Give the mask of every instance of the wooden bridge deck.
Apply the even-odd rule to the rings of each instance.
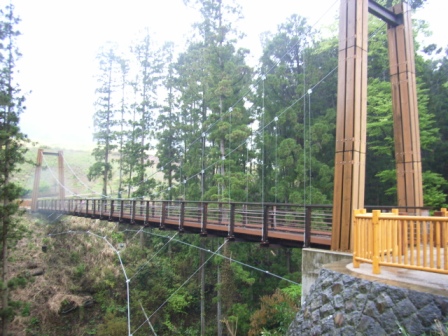
[[[208,235],[226,237],[230,239],[259,242],[263,245],[274,244],[292,247],[318,247],[328,249],[331,245],[331,215],[332,207],[328,205],[304,205],[281,204],[202,202],[178,201],[148,201],[121,199],[67,199],[61,200],[54,199],[50,200],[38,200],[36,211],[50,215],[60,214],[100,219],[123,223],[127,223],[200,234],[204,236]]]

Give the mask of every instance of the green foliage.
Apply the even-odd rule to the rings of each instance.
[[[80,279],[83,277],[86,271],[87,265],[83,263],[80,263],[80,264],[76,266],[74,270],[74,274],[75,278]]]
[[[19,277],[15,277],[9,280],[7,286],[12,290],[13,290],[20,287],[20,288],[24,288],[26,285],[28,281],[25,277],[17,276]]]
[[[291,298],[277,289],[275,293],[269,296],[264,296],[260,299],[261,305],[259,309],[251,316],[251,328],[248,335],[260,335],[261,332],[265,331],[273,332],[273,335],[284,335],[288,329],[289,325],[293,319],[298,310],[297,306]]]
[[[111,44],[103,48],[97,56],[99,62],[100,70],[98,77],[99,86],[96,91],[98,96],[94,118],[94,130],[95,128],[94,139],[97,144],[92,153],[95,159],[95,163],[90,167],[87,176],[89,180],[94,180],[102,176],[102,192],[103,197],[108,195],[108,185],[112,176],[111,153],[116,147],[114,143],[116,135],[113,131],[113,127],[116,122],[114,118],[117,103],[114,99],[113,93],[116,89],[116,81],[118,80],[120,68],[117,53],[117,46]]]
[[[17,48],[17,38],[21,33],[15,29],[20,20],[14,15],[14,7],[11,3],[0,10],[0,247],[2,264],[1,279],[4,285],[8,276],[7,272],[8,268],[8,251],[23,235],[23,226],[18,219],[20,212],[16,201],[24,192],[23,188],[13,180],[14,175],[20,170],[20,165],[25,162],[26,145],[28,141],[26,135],[21,132],[19,124],[20,116],[24,109],[25,97],[20,93],[20,88],[14,77],[16,70],[16,61],[21,56]],[[8,289],[10,282],[7,287],[2,287],[1,293],[3,306],[1,313],[2,319],[2,331],[4,335],[8,333],[8,322],[13,313],[8,304]],[[14,283],[20,283],[21,279],[17,278]]]
[[[128,332],[126,319],[123,317],[118,317],[112,313],[106,313],[103,324],[99,326],[96,335],[101,336],[119,336],[126,335]]]
[[[175,313],[186,313],[185,311],[190,304],[191,302],[192,296],[187,293],[182,293],[178,292],[172,296],[171,297],[168,302],[168,305],[169,309]]]
[[[446,190],[448,186],[447,180],[440,174],[429,171],[424,171],[423,174],[424,202],[425,206],[431,207],[433,209],[438,209],[448,206],[447,199],[447,194],[442,190]]]
[[[293,284],[289,286],[281,289],[282,293],[283,293],[289,297],[296,302],[300,300],[302,293],[302,284],[298,285]]]
[[[21,316],[26,317],[30,316],[31,306],[32,305],[28,302],[25,302],[22,309],[21,314]]]

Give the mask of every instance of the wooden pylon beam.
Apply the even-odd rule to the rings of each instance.
[[[394,130],[395,152],[397,180],[397,193],[399,206],[419,207],[423,206],[423,192],[419,125],[415,68],[413,36],[410,12],[410,8],[405,2],[392,7],[393,13],[403,15],[403,24],[398,26],[388,25],[389,60],[390,64],[390,76],[392,87],[392,95]]]
[[[65,192],[64,185],[65,187],[64,174],[64,164],[63,151],[59,151],[58,154],[58,169],[59,189],[59,199],[65,199]]]
[[[395,6],[390,10],[381,7],[372,0],[341,0],[340,20],[338,90],[336,129],[336,141],[333,216],[332,250],[351,251],[352,210],[364,208],[366,137],[367,84],[367,15],[368,11],[388,22],[388,31],[390,74],[392,88],[395,152],[396,160],[398,205],[413,208],[423,206],[423,196],[420,140],[415,73],[414,47],[410,11],[410,7],[404,3]]]
[[[37,202],[39,195],[39,188],[42,162],[43,154],[43,149],[38,149],[37,157],[36,162],[35,173],[33,187],[31,205],[31,211],[36,211],[37,209]]]
[[[340,15],[338,84],[338,97],[336,127],[336,143],[333,211],[332,249],[346,251],[352,249],[350,240],[352,221],[352,209],[364,208],[365,164],[366,133],[367,93],[367,73],[368,9],[368,0],[341,0]]]

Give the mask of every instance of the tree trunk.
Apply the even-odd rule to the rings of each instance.
[[[2,281],[3,285],[2,292],[2,308],[5,313],[8,306],[8,297],[7,276],[7,256],[8,252],[7,247],[7,243],[8,225],[3,217],[2,221],[3,231],[2,242],[3,246],[2,253]],[[7,335],[8,325],[8,316],[2,318],[2,335]],[[7,204],[7,201],[5,199],[3,204],[4,208]]]
[[[206,334],[205,311],[205,267],[204,265],[201,269],[200,278],[201,278],[200,291],[200,310],[201,332],[201,336],[205,336]],[[201,238],[201,242],[200,259],[200,264],[203,265],[205,261],[205,251],[203,250],[204,246],[204,238]]]
[[[222,282],[221,281],[221,272],[220,265],[218,265],[217,274],[217,324],[217,334],[218,336],[222,336],[223,329],[222,320],[222,303],[221,294],[222,296],[221,286]]]

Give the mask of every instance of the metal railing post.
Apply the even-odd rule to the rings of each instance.
[[[94,198],[93,203],[93,212],[91,217],[94,218],[96,214],[96,201]]]
[[[268,235],[269,215],[269,205],[264,205],[263,212],[262,234],[261,245],[264,246],[269,246]]]
[[[147,226],[148,225],[149,215],[149,201],[145,201],[145,213],[144,226]]]
[[[184,232],[184,227],[185,209],[185,202],[183,201],[181,201],[180,215],[179,222],[179,232]]]
[[[207,219],[208,203],[203,202],[202,205],[202,213],[201,220],[202,218],[201,225],[201,231],[200,235],[203,236],[207,236]]]
[[[109,214],[109,221],[113,221],[114,209],[114,202],[116,201],[112,200],[111,199],[111,204]]]
[[[302,247],[306,248],[310,247],[311,239],[311,224],[312,212],[312,208],[308,206],[306,206],[305,213],[305,221],[304,240],[304,246]]]
[[[160,228],[162,231],[165,227],[164,228],[167,212],[167,201],[162,201],[162,206],[161,217]]]
[[[136,202],[136,200],[132,200],[131,207],[131,224],[135,224],[135,219],[136,205],[137,200]]]
[[[122,200],[120,200],[120,210],[119,223],[122,223],[123,222],[124,208],[124,201]]]
[[[234,234],[235,218],[235,212],[236,204],[232,203],[230,205],[230,218],[229,225],[228,240],[233,241],[235,240]]]

